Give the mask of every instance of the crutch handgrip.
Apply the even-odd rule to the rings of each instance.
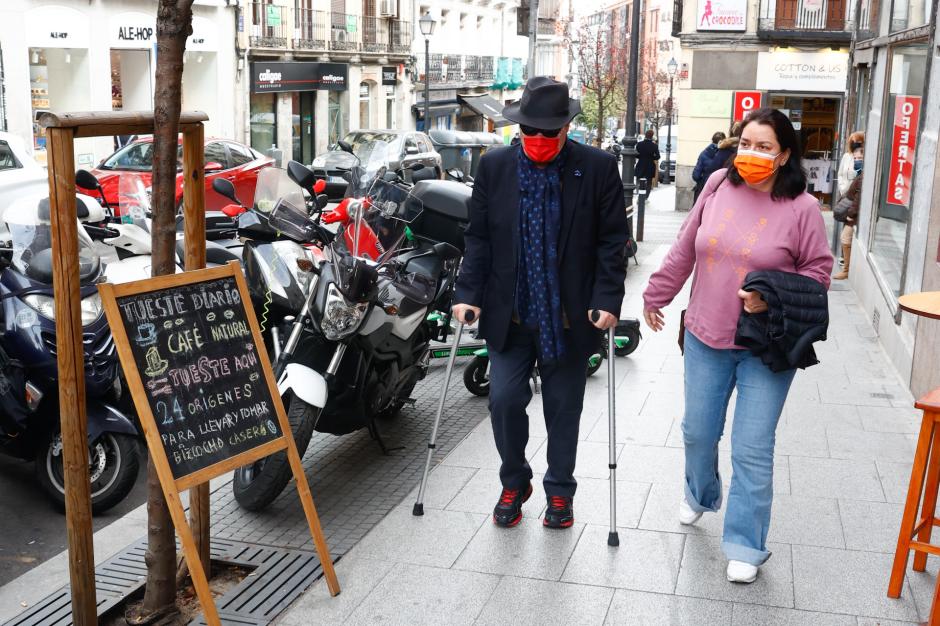
[[[591,320],[595,323],[599,321],[600,317],[600,311],[599,311],[595,309],[591,311]]]
[[[468,310],[464,313],[464,317],[466,321],[466,323],[472,323],[476,317],[476,316],[475,312],[471,309],[472,310]]]

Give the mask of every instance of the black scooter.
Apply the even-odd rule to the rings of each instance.
[[[0,228],[0,425],[0,453],[34,462],[37,481],[58,509],[63,510],[65,499],[56,360],[57,347],[53,291],[50,209],[48,198],[19,198],[4,211]],[[81,305],[85,359],[85,382],[92,510],[98,514],[120,503],[135,485],[141,459],[137,427],[118,406],[131,406],[123,391],[114,343],[95,284],[102,276],[102,264],[89,235],[99,239],[116,236],[112,229],[88,226],[78,229]]]

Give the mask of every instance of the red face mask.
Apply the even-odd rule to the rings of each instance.
[[[564,133],[559,133],[557,137],[545,137],[541,135],[521,135],[521,143],[524,151],[529,159],[538,164],[545,164],[550,162],[560,153],[564,139]]]

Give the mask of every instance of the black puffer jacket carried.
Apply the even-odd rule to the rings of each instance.
[[[812,343],[825,340],[829,322],[827,288],[816,280],[799,274],[781,271],[751,271],[746,276],[742,289],[759,293],[768,306],[768,311],[757,314],[742,313],[738,321],[735,343],[748,349],[773,371],[778,372],[796,368],[804,368],[818,363]]]

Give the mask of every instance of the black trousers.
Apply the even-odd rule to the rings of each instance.
[[[489,406],[496,445],[501,459],[500,478],[504,488],[521,489],[532,479],[533,474],[525,455],[529,434],[529,424],[526,409],[532,397],[530,381],[532,371],[537,359],[537,334],[512,323],[504,350],[498,352],[489,347],[490,370]],[[560,361],[551,365],[540,365],[541,386],[547,435],[547,457],[548,469],[542,482],[547,496],[574,496],[577,485],[574,475],[579,429],[586,379],[588,354],[568,354]]]

